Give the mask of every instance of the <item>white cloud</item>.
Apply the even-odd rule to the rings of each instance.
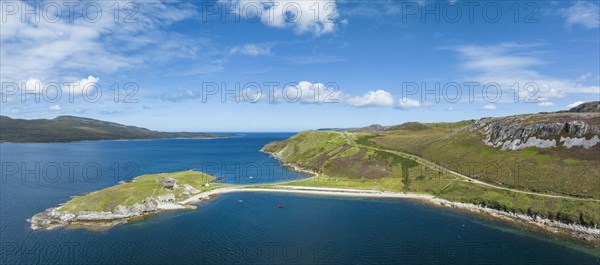
[[[596,29],[600,27],[600,7],[592,2],[584,1],[577,1],[572,7],[564,8],[559,10],[559,14],[566,19],[566,23],[569,28],[575,25],[579,25],[588,28],[592,29]]]
[[[539,102],[537,105],[541,107],[550,107],[555,105],[555,103],[547,101],[542,101],[544,102]]]
[[[220,8],[225,9],[232,10],[249,21],[255,21],[259,20],[266,25],[277,28],[291,28],[298,34],[311,33],[315,36],[335,32],[339,18],[338,8],[334,0],[291,1],[287,0],[283,1],[261,0],[219,0],[220,3],[227,5]],[[258,12],[253,12],[259,10]]]
[[[404,109],[413,108],[426,107],[431,105],[431,103],[427,102],[423,102],[416,100],[415,100],[408,98],[403,98],[399,100],[399,107]]]
[[[20,109],[14,108],[12,109],[11,110],[11,114],[19,114],[20,113]]]
[[[83,9],[81,4],[72,11],[67,11],[68,6],[58,5],[74,19],[65,18],[65,14],[54,14],[58,9],[38,2],[38,8],[25,1],[13,2],[21,10],[33,10],[29,17],[37,16],[41,18],[37,22],[32,19],[21,20],[21,12],[10,14],[7,8],[2,8],[2,29],[0,33],[0,60],[1,82],[18,82],[33,76],[49,82],[60,82],[65,73],[78,75],[87,72],[114,72],[140,64],[149,60],[161,60],[167,56],[190,56],[181,49],[190,46],[175,35],[161,29],[176,22],[194,16],[196,11],[192,8],[186,8],[194,5],[184,3],[176,4],[155,1],[136,3],[137,10],[132,23],[123,23],[126,14],[132,10],[125,10],[125,3],[120,4],[122,16],[118,18],[120,22],[116,22],[112,12],[115,8],[115,2],[107,1],[94,2],[103,12],[97,21],[86,21],[81,13]],[[146,47],[152,47],[157,56],[148,56]],[[56,22],[46,18],[60,18]],[[87,14],[92,17],[96,14]],[[93,12],[91,7],[88,12]]]
[[[235,54],[240,54],[248,56],[270,55],[271,53],[270,47],[264,45],[246,44],[242,46],[237,46],[230,49],[230,54],[234,55]]]
[[[296,102],[305,103],[339,103],[342,95],[337,88],[328,86],[321,83],[314,83],[307,81],[302,81],[297,84],[288,86],[280,90],[275,90],[274,95],[274,102],[285,102],[292,103]]]
[[[352,106],[359,107],[386,106],[392,106],[394,103],[394,97],[388,92],[384,90],[378,90],[374,91],[370,91],[359,97],[350,97],[345,100],[346,103]]]
[[[56,104],[57,105],[51,105],[49,108],[49,110],[53,111],[57,112],[55,111],[60,111],[61,109],[60,105]]]
[[[488,104],[484,106],[481,108],[484,110],[495,110],[498,108],[494,105],[492,104]]]
[[[171,102],[180,102],[188,100],[196,99],[200,97],[199,93],[196,92],[192,90],[185,90],[180,88],[176,90],[178,92],[174,95],[173,95],[166,93],[161,94],[159,97],[161,100]]]
[[[82,95],[86,90],[89,96],[94,96],[100,88],[96,89],[92,86],[96,85],[99,80],[100,79],[93,76],[88,76],[88,77],[77,81],[53,82],[46,83],[36,78],[30,78],[24,81],[15,84],[22,91],[16,95],[2,95],[7,98],[5,103],[14,103],[20,98],[21,94],[27,99],[28,95],[36,95],[36,97],[46,99],[67,100],[72,97]],[[57,92],[56,90],[63,90]]]
[[[533,67],[547,63],[536,57],[543,45],[538,43],[529,44],[507,43],[487,46],[470,45],[462,46],[453,49],[463,56],[462,67],[477,74],[468,81],[477,81],[482,84],[497,84],[505,91],[511,91],[506,95],[513,95],[515,89],[518,88],[520,100],[524,99],[544,101],[550,98],[558,98],[563,97],[570,93],[579,93],[600,94],[600,87],[592,85],[585,85],[576,80],[547,76],[534,69]]]
[[[573,108],[583,103],[586,103],[583,101],[577,101],[572,103],[568,105],[567,104],[567,108]]]
[[[457,51],[469,59],[464,62],[463,67],[470,70],[489,71],[505,71],[516,68],[521,69],[530,66],[542,64],[542,61],[526,54],[509,54],[512,51],[529,48],[533,46],[538,46],[535,44],[529,45],[525,45],[514,43],[502,43],[502,44],[490,46],[468,45],[456,48]]]
[[[88,77],[72,83],[72,84],[68,85],[63,88],[64,92],[67,93],[75,95],[81,95],[84,93],[93,93],[97,92],[96,89],[97,84],[99,80],[99,78],[92,76],[88,76]]]
[[[592,76],[591,72],[588,72],[582,75],[578,78],[577,77],[577,81],[581,81],[579,82],[585,81],[591,77]]]
[[[255,103],[259,102],[280,103],[293,103],[312,104],[335,103],[345,104],[354,107],[380,107],[393,106],[394,102],[394,97],[388,91],[382,90],[369,91],[361,96],[354,96],[344,93],[334,84],[325,84],[317,82],[301,81],[301,82],[289,84],[282,88],[275,86],[269,89],[258,87],[248,86],[243,88],[229,97],[236,102],[240,102]],[[158,97],[164,101],[177,102],[187,100],[196,99],[201,96],[193,90],[187,90],[179,89],[177,94],[172,94],[164,93]],[[426,106],[431,105],[428,103],[419,104],[419,106]]]
[[[22,85],[22,89],[23,89],[28,93],[42,94],[43,92],[44,85],[39,79],[33,78],[28,78],[24,83],[24,88]]]

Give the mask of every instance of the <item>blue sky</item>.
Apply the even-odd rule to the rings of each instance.
[[[226,0],[201,2],[147,1],[134,3],[110,1],[83,1],[69,9],[63,2],[37,2],[3,1],[0,64],[2,88],[1,114],[16,118],[52,118],[59,115],[76,115],[169,131],[294,131],[327,127],[356,127],[375,123],[390,125],[411,121],[450,121],[565,109],[577,102],[600,100],[600,26],[598,1],[488,2],[456,1],[251,1]]]

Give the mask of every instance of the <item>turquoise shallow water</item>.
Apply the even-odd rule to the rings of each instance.
[[[273,159],[257,151],[268,142],[287,138],[292,134],[242,134],[239,138],[206,140],[104,141],[55,144],[1,144],[2,180],[0,188],[0,264],[24,263],[29,264],[105,264],[120,263],[143,264],[257,264],[274,263],[297,264],[431,264],[600,264],[600,258],[590,254],[590,250],[541,234],[533,233],[505,224],[408,200],[340,198],[310,195],[294,195],[263,193],[239,193],[222,195],[213,200],[199,203],[197,210],[160,213],[139,222],[119,226],[105,231],[92,231],[80,229],[59,229],[52,231],[31,231],[26,220],[34,214],[68,200],[71,196],[113,185],[120,180],[144,173],[165,172],[195,168],[209,171],[232,183],[260,183],[282,181],[303,176],[280,167]]]

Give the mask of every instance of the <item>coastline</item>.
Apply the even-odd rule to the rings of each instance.
[[[526,215],[506,212],[469,203],[454,202],[439,198],[432,195],[413,193],[392,192],[367,190],[328,188],[322,188],[298,186],[275,186],[272,188],[260,188],[246,187],[222,188],[199,194],[179,203],[182,204],[193,204],[208,199],[212,196],[222,194],[241,192],[263,192],[297,194],[306,194],[342,197],[381,198],[406,199],[412,199],[421,201],[438,206],[448,207],[488,216],[499,219],[511,221],[516,221],[515,223],[529,224],[553,233],[565,233],[578,239],[582,239],[588,241],[600,241],[600,229],[586,227],[574,224],[567,224],[547,219],[530,217]]]
[[[194,195],[182,201],[158,207],[152,211],[148,211],[132,214],[94,213],[90,213],[76,220],[70,220],[63,215],[53,211],[58,208],[51,208],[42,213],[36,215],[30,220],[32,229],[50,230],[60,227],[75,226],[110,227],[164,211],[187,209],[196,209],[195,203],[211,199],[216,195],[240,192],[257,192],[317,195],[341,197],[380,198],[403,199],[411,199],[421,201],[436,206],[448,207],[507,221],[511,221],[518,225],[528,225],[554,234],[561,233],[570,237],[591,242],[600,242],[600,229],[590,228],[578,225],[561,223],[547,219],[537,218],[519,214],[514,214],[472,204],[448,201],[431,195],[423,194],[353,189],[306,187],[302,186],[274,186],[270,188],[258,188],[250,186],[241,186],[237,187],[229,187],[216,189]]]
[[[553,234],[561,234],[571,239],[582,240],[588,242],[595,242],[595,244],[600,244],[600,227],[593,228],[575,224],[570,224],[544,218],[522,214],[507,212],[474,204],[450,201],[445,199],[439,198],[429,194],[408,193],[396,192],[383,192],[371,190],[358,190],[366,193],[353,194],[345,193],[332,194],[315,191],[313,194],[364,197],[415,199],[433,205],[453,208],[459,210],[481,215],[483,216],[510,222],[520,226],[524,226],[533,227],[537,230]],[[284,165],[300,172],[306,172],[312,174],[314,178],[320,176],[316,172],[306,169],[294,164],[285,162],[283,160],[282,154],[285,150],[285,148],[276,154],[261,149],[260,151],[266,153]],[[318,189],[331,189],[329,188],[315,188]],[[311,189],[314,187],[305,187]],[[349,190],[347,189],[338,189],[341,190]],[[380,195],[373,196],[378,193]]]
[[[98,142],[113,141],[117,142],[132,141],[152,141],[159,140],[180,139],[203,140],[221,139],[238,138],[241,136],[235,135],[228,136],[227,134],[222,136],[198,137],[169,137],[147,138],[134,138],[112,139],[91,139],[75,140],[53,141],[28,141],[20,142],[4,141],[0,141],[0,144],[34,144],[47,143],[45,144],[52,143],[73,143]]]
[[[134,221],[159,212],[186,209],[196,209],[195,204],[221,194],[240,192],[261,192],[316,195],[345,197],[408,199],[417,200],[434,206],[447,207],[491,218],[510,222],[519,226],[531,228],[553,234],[559,234],[571,239],[579,240],[595,244],[600,244],[600,229],[564,223],[558,221],[503,211],[474,204],[451,201],[427,194],[396,192],[372,190],[337,188],[296,186],[283,186],[285,183],[270,184],[266,187],[257,187],[256,185],[227,187],[219,188],[195,194],[178,202],[167,203],[143,210],[134,212],[79,212],[77,215],[55,211],[61,207],[50,208],[33,216],[29,221],[33,230],[49,230],[61,227],[74,227],[103,228]],[[276,155],[268,153],[285,166],[299,172],[310,175],[314,178],[320,175],[315,172],[290,163],[285,163]]]

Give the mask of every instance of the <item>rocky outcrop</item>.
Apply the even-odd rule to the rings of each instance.
[[[163,203],[152,197],[144,200],[143,203],[136,203],[130,206],[125,206],[121,205],[117,206],[113,212],[102,212],[80,211],[73,213],[65,211],[61,211],[61,207],[51,208],[41,213],[34,215],[29,221],[31,224],[31,228],[35,230],[40,229],[50,230],[58,227],[62,227],[70,225],[97,226],[103,226],[107,227],[126,222],[131,218],[157,212],[162,210],[186,208],[185,206],[174,203]]]
[[[545,114],[522,115],[499,118],[487,118],[479,120],[470,127],[471,130],[483,132],[484,138],[484,143],[489,146],[497,147],[503,150],[516,150],[530,147],[545,148],[549,148],[563,146],[567,148],[579,147],[586,148],[590,148],[599,143],[600,126],[597,121],[600,121],[600,113],[547,113]]]

